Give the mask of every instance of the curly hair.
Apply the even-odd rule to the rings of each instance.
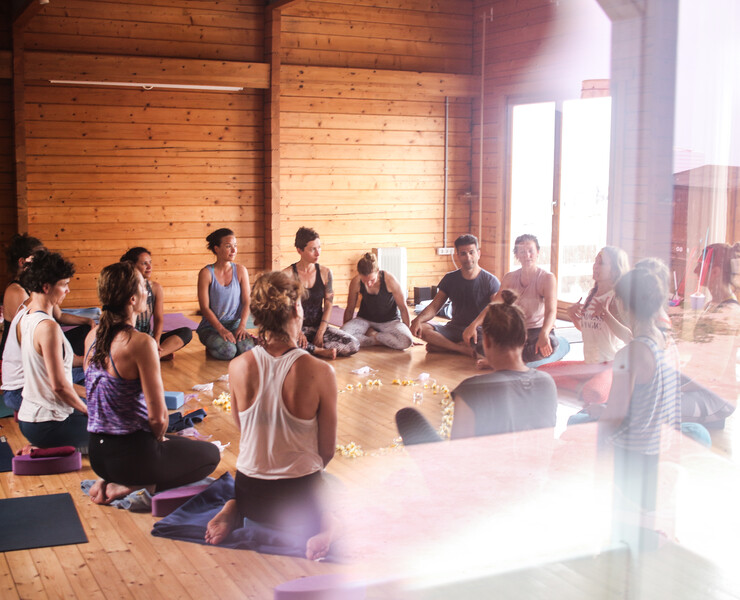
[[[505,288],[501,293],[502,303],[490,303],[486,312],[482,326],[483,332],[492,343],[503,348],[523,348],[527,338],[527,330],[523,312],[514,303],[518,297],[516,293]]]
[[[304,289],[300,281],[287,274],[280,271],[275,271],[261,274],[252,286],[250,308],[259,332],[259,338],[264,343],[267,332],[285,341],[289,339],[285,327],[294,314],[295,308],[300,301],[304,293]]]
[[[14,234],[10,241],[9,245],[6,251],[6,260],[9,273],[13,276],[17,275],[18,271],[18,264],[21,259],[25,259],[31,256],[35,251],[43,248],[43,244],[38,238],[31,236],[27,233],[21,234]]]
[[[206,238],[207,244],[208,251],[209,250],[215,254],[214,250],[216,246],[220,246],[223,238],[235,235],[231,229],[227,228],[220,228],[209,234]]]
[[[138,293],[141,276],[130,261],[124,261],[105,266],[98,279],[98,295],[102,305],[101,317],[95,333],[95,345],[91,363],[104,367],[113,340],[119,332],[126,331],[128,336],[131,336],[132,330],[126,321],[128,315],[126,311],[130,298]]]
[[[20,275],[20,282],[23,287],[30,292],[40,293],[44,293],[43,287],[45,284],[54,285],[59,281],[64,279],[71,278],[75,272],[74,264],[64,259],[61,254],[55,253],[44,249],[38,250],[32,254],[32,260]]]
[[[369,252],[364,254],[362,258],[358,261],[357,266],[358,273],[362,275],[369,275],[378,271],[379,269],[378,260],[376,254],[371,252]]]
[[[125,254],[121,256],[120,261],[126,261],[131,262],[135,264],[137,263],[140,255],[146,253],[151,255],[151,252],[147,249],[143,247],[134,247],[127,250]]]

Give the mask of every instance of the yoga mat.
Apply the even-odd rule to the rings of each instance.
[[[172,513],[155,523],[151,533],[155,536],[203,544],[207,525],[211,518],[217,514],[227,500],[234,498],[234,480],[228,471],[203,491],[189,500]],[[261,553],[300,557],[305,557],[306,539],[290,532],[262,525],[245,519],[242,527],[233,531],[219,546],[228,548],[254,550]],[[338,561],[333,545],[332,550],[326,560]]]
[[[12,464],[13,452],[9,445],[3,436],[0,440],[0,472],[7,472],[12,470]]]
[[[7,552],[17,550],[83,543],[88,541],[70,494],[62,493],[47,495],[4,499],[0,500],[0,552]]]
[[[181,327],[187,327],[193,330],[197,329],[199,323],[185,316],[181,313],[171,313],[163,315],[163,331],[165,332],[172,331]]]

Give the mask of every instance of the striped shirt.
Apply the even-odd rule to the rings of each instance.
[[[661,432],[664,427],[679,429],[681,399],[677,352],[674,344],[669,343],[662,350],[654,340],[642,336],[634,339],[633,342],[640,342],[649,348],[653,355],[655,363],[655,370],[651,381],[646,384],[636,384],[631,397],[628,413],[618,430],[612,437],[613,445],[632,451],[650,455],[658,454],[661,450]]]

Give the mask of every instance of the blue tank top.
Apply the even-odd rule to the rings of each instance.
[[[116,435],[126,435],[140,430],[151,431],[148,420],[148,411],[140,379],[124,379],[120,377],[111,356],[109,355],[111,366],[117,375],[112,375],[95,363],[90,363],[85,373],[85,385],[87,396],[86,400],[88,411],[88,431],[92,433]]]
[[[385,271],[379,271],[380,284],[380,288],[377,294],[369,294],[364,283],[360,280],[360,292],[362,297],[359,310],[357,316],[371,322],[382,323],[400,319],[399,309],[393,296],[388,290],[385,281]]]
[[[227,286],[223,286],[218,282],[212,265],[208,265],[211,275],[211,282],[209,286],[209,307],[222,324],[227,321],[234,321],[240,318],[242,309],[241,296],[241,286],[238,280],[236,265],[232,262],[232,276],[231,281]],[[204,317],[199,327],[210,326],[210,324]]]

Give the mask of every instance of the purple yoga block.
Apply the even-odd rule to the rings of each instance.
[[[346,576],[338,574],[326,574],[299,578],[283,583],[274,588],[274,600],[363,600],[366,596],[366,589],[363,584],[350,581]]]
[[[203,484],[177,488],[161,492],[153,496],[152,501],[152,515],[156,517],[165,517],[174,511],[194,496],[206,489],[211,484]]]
[[[74,453],[66,456],[56,457],[51,457],[33,458],[29,455],[18,456],[14,456],[12,460],[12,470],[15,475],[45,475],[63,473],[73,471],[80,470],[82,465],[81,460],[81,455],[79,451],[75,451]]]
[[[168,410],[175,410],[179,408],[184,405],[185,399],[184,392],[176,391],[164,391],[166,406]]]

